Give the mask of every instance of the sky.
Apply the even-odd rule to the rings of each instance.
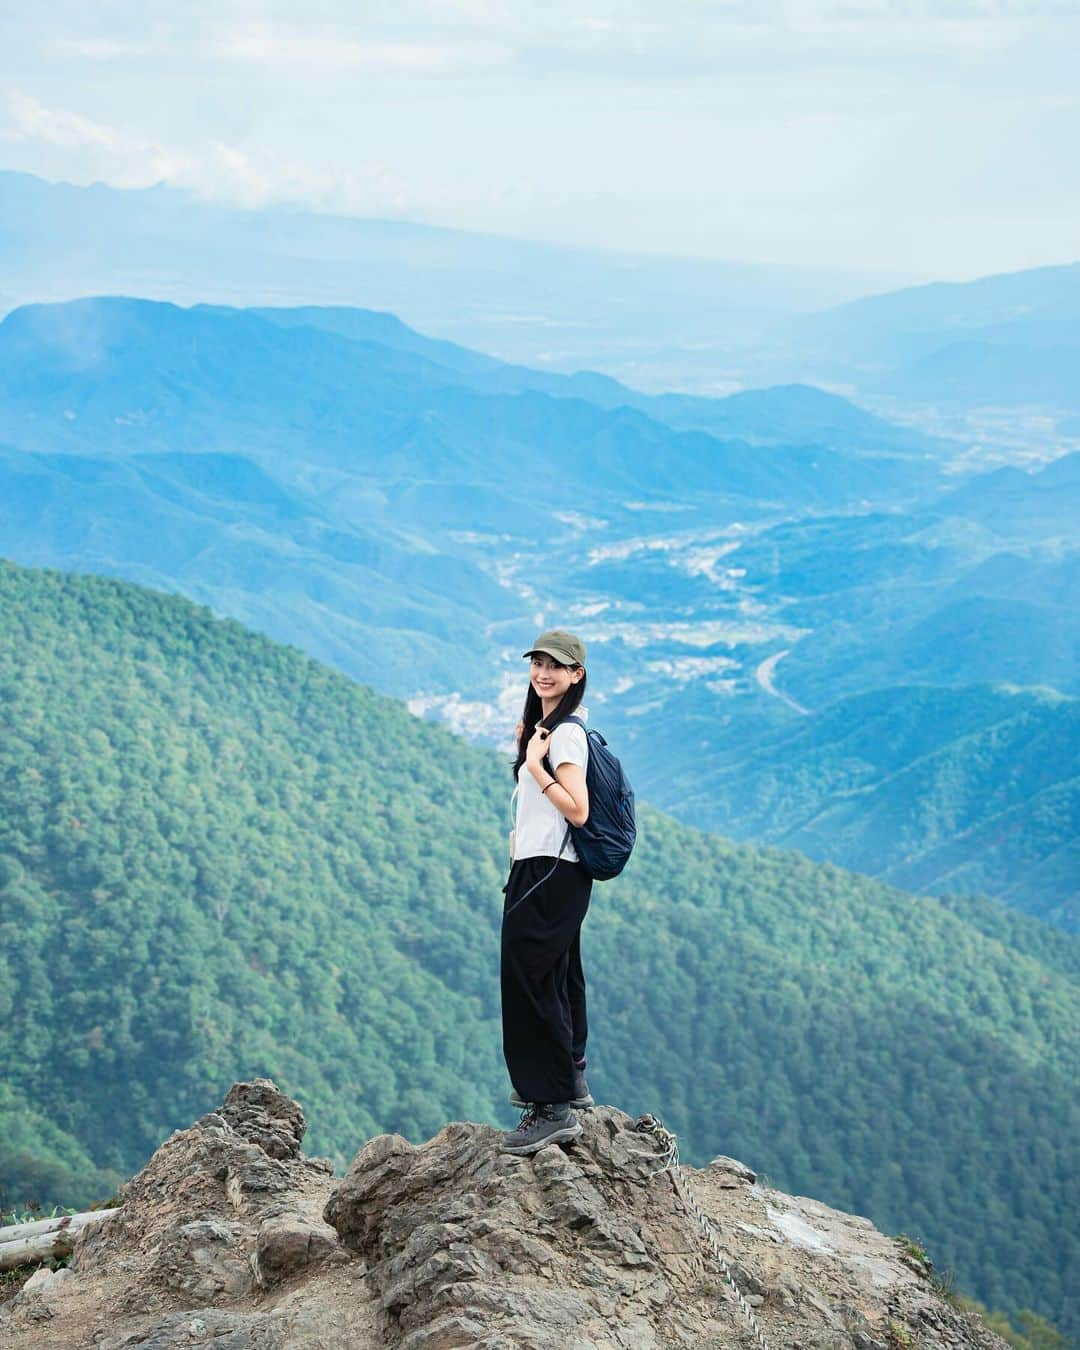
[[[1080,0],[849,0],[663,0],[525,0],[333,0],[95,1],[54,0],[46,7],[10,0],[0,6],[0,166],[68,182],[140,186],[165,181],[216,201],[258,207],[289,201],[336,213],[400,218],[523,237],[647,252],[874,270],[914,277],[954,279],[1080,259]]]

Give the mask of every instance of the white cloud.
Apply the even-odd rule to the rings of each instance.
[[[281,68],[301,67],[326,71],[350,71],[415,75],[434,75],[497,67],[506,63],[512,55],[509,49],[499,43],[479,41],[458,41],[439,43],[419,41],[359,40],[329,29],[315,32],[265,24],[228,30],[213,42],[218,55],[228,59]]]
[[[104,165],[119,175],[113,180],[122,186],[132,186],[169,179],[180,180],[190,165],[188,157],[65,109],[49,108],[29,95],[16,90],[9,93],[8,104],[13,125],[6,139],[44,143],[51,146],[95,152]]]
[[[146,55],[150,49],[145,45],[105,38],[59,38],[55,44],[61,52],[70,53],[91,60],[107,61]]]
[[[340,212],[398,214],[415,207],[405,184],[385,165],[371,163],[345,170],[321,170],[279,158],[252,155],[222,142],[213,142],[188,184],[205,196],[256,207],[283,202],[301,203],[314,208]]]
[[[339,0],[191,0],[179,7],[123,0],[87,7],[84,0],[59,0],[39,12],[24,5],[0,47],[0,88],[18,87],[0,129],[4,165],[54,178],[134,187],[165,180],[210,198],[256,206],[284,201],[351,214],[393,214],[493,232],[661,252],[877,266],[904,260],[904,271],[963,273],[1054,260],[1075,247],[1077,179],[1072,167],[1080,124],[1074,57],[1080,0],[627,0],[396,0],[393,5],[351,5]]]
[[[100,178],[122,187],[140,187],[162,182],[191,189],[201,197],[254,208],[282,202],[299,202],[321,209],[399,214],[412,206],[405,185],[382,164],[370,163],[343,170],[320,170],[279,157],[256,155],[222,141],[212,141],[198,150],[181,150],[124,132],[65,109],[51,108],[17,90],[8,97],[12,125],[3,138],[83,151],[84,180]]]

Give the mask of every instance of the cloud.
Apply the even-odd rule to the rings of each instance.
[[[613,20],[591,16],[576,16],[571,21],[572,26],[593,33],[606,33],[613,32],[616,26]]]
[[[137,165],[141,174],[152,182],[175,176],[183,171],[185,158],[151,141],[137,137],[65,109],[50,108],[28,95],[17,90],[9,93],[8,105],[12,123],[7,139],[37,142],[67,149],[82,149],[94,151],[117,167]]]
[[[254,207],[283,203],[302,203],[305,207],[345,213],[401,214],[417,207],[406,186],[387,166],[375,162],[344,170],[321,170],[279,158],[252,155],[236,147],[219,141],[211,143],[188,184],[203,196]]]
[[[51,108],[17,90],[8,99],[12,123],[3,138],[82,151],[83,178],[99,178],[121,187],[142,187],[164,182],[191,190],[204,199],[255,208],[282,203],[299,203],[317,209],[345,212],[399,214],[416,207],[404,183],[381,163],[367,163],[344,170],[322,170],[278,157],[253,154],[218,139],[200,148],[183,150],[130,134],[65,109]]]
[[[132,57],[141,57],[149,53],[150,49],[146,45],[104,38],[59,38],[55,46],[64,53],[70,53],[91,60],[108,61]]]
[[[312,31],[264,24],[230,29],[214,40],[217,56],[267,67],[288,68],[300,67],[324,71],[354,71],[425,76],[504,66],[513,54],[501,43],[486,41],[459,41],[445,42],[352,39],[332,30]]]
[[[822,69],[911,66],[925,60],[969,62],[1005,53],[1038,30],[1046,35],[1069,15],[1080,15],[1080,0],[708,0],[670,0],[663,8],[653,0],[591,0],[584,10],[578,0],[553,0],[542,6],[507,0],[397,0],[394,6],[349,6],[342,0],[309,0],[301,22],[290,0],[192,0],[188,22],[160,21],[122,28],[116,18],[101,19],[96,30],[52,40],[52,49],[82,61],[155,64],[218,64],[310,79],[355,74],[420,81],[513,73],[516,79],[539,81],[551,73],[661,83],[736,73]]]

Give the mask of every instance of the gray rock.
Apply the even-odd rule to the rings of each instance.
[[[297,1215],[283,1215],[266,1219],[259,1229],[256,1251],[256,1276],[263,1285],[275,1285],[321,1262],[348,1259],[340,1245],[336,1233],[328,1224],[309,1221]]]
[[[95,1343],[99,1350],[173,1350],[177,1347],[212,1346],[214,1350],[285,1350],[288,1340],[284,1328],[275,1321],[262,1316],[219,1310],[201,1311],[197,1313],[184,1310],[169,1313],[148,1326],[133,1332],[109,1334]]]
[[[239,1135],[260,1147],[270,1157],[282,1159],[299,1157],[301,1142],[306,1131],[306,1122],[300,1105],[277,1090],[274,1083],[267,1079],[257,1079],[233,1085],[218,1113]]]
[[[294,1179],[290,1170],[279,1161],[265,1153],[257,1144],[229,1140],[228,1158],[219,1174],[224,1182],[225,1194],[233,1208],[239,1211],[264,1206],[270,1197],[288,1192]]]
[[[42,1266],[34,1272],[22,1286],[16,1298],[22,1301],[30,1301],[54,1291],[73,1275],[71,1270],[65,1267],[55,1270]]]
[[[335,1182],[326,1165],[300,1156],[304,1114],[265,1079],[234,1086],[221,1109],[169,1137],[124,1191],[124,1209],[75,1246],[77,1279],[35,1277],[25,1296],[0,1306],[0,1334],[13,1350],[84,1350],[90,1343],[114,1350],[206,1345],[218,1350],[566,1350],[723,1350],[753,1343],[743,1304],[731,1292],[681,1189],[664,1166],[661,1141],[610,1106],[583,1113],[580,1137],[521,1159],[499,1152],[496,1130],[455,1122],[418,1147],[395,1135],[379,1135],[358,1151],[345,1177]],[[684,1169],[685,1182],[714,1224],[738,1285],[775,1350],[881,1350],[890,1321],[911,1329],[922,1350],[1006,1350],[1003,1342],[937,1297],[931,1284],[902,1264],[895,1243],[858,1218],[757,1185],[749,1167],[720,1157],[703,1170]]]
[[[454,1313],[435,1321],[408,1334],[401,1344],[401,1350],[454,1350],[458,1347],[472,1347],[479,1344],[486,1330],[481,1322],[462,1314]]]
[[[713,1182],[723,1187],[735,1187],[755,1184],[758,1175],[744,1163],[721,1154],[709,1162],[707,1169]]]
[[[197,1306],[211,1305],[221,1297],[233,1298],[249,1291],[253,1285],[253,1270],[242,1241],[244,1232],[240,1225],[230,1225],[214,1220],[197,1220],[182,1225],[164,1234],[157,1250],[154,1273],[158,1281],[167,1288],[185,1295]]]
[[[334,1187],[324,1210],[324,1220],[334,1228],[345,1245],[359,1251],[365,1251],[379,1230],[381,1217],[388,1201],[401,1193],[406,1179],[416,1160],[418,1150],[401,1136],[389,1134],[374,1137],[357,1154],[342,1181]]]

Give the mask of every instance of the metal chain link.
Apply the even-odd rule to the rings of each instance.
[[[763,1350],[769,1350],[768,1343],[751,1307],[739,1287],[720,1243],[719,1232],[714,1222],[703,1212],[694,1195],[680,1163],[677,1136],[666,1128],[658,1117],[645,1115],[638,1118],[635,1128],[640,1132],[649,1134],[660,1141],[663,1150],[661,1166],[650,1175],[668,1172],[678,1181],[682,1196],[701,1228],[707,1244],[724,1275],[749,1325],[756,1343]]]

